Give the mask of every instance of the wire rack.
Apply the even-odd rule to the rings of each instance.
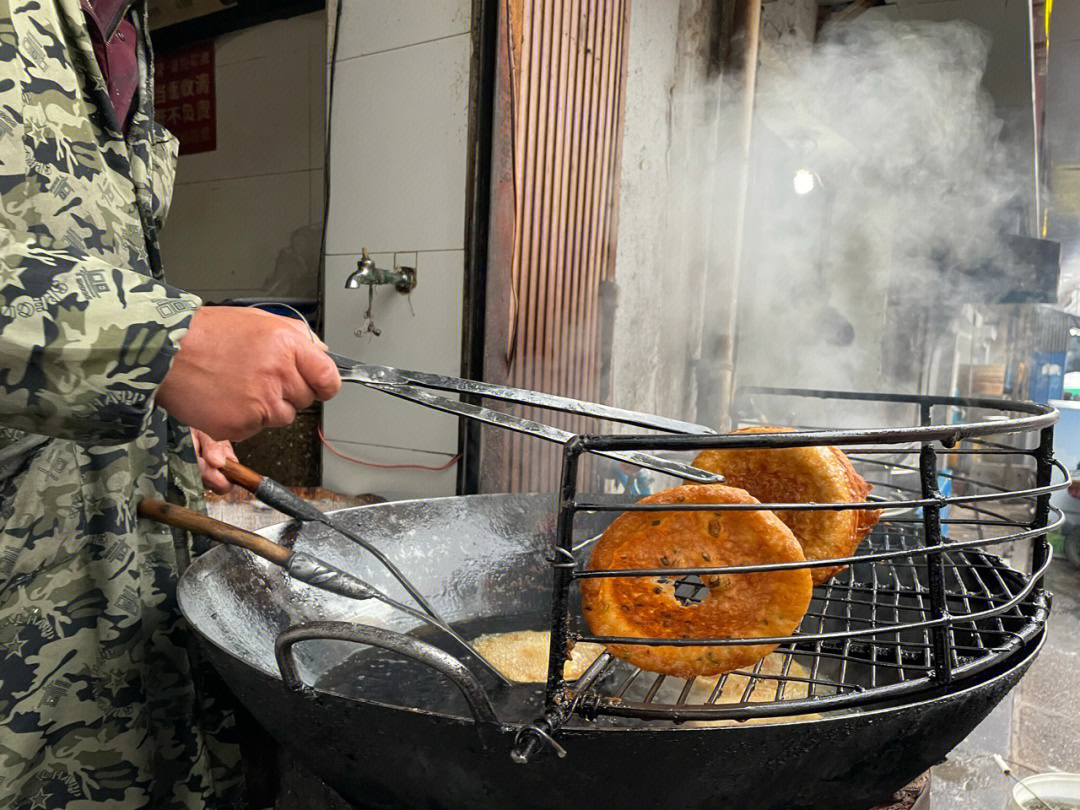
[[[827,404],[841,410],[869,405],[914,414],[912,427],[836,430],[804,426],[797,432],[704,436],[582,436],[565,445],[553,563],[552,642],[543,716],[521,730],[515,755],[525,761],[543,744],[559,748],[556,731],[573,716],[631,718],[641,721],[757,721],[910,700],[934,690],[955,690],[1024,647],[1043,630],[1050,606],[1041,581],[1051,556],[1046,534],[1062,523],[1062,515],[1050,506],[1050,493],[1069,485],[1069,474],[1052,458],[1054,409],[1036,404],[994,400],[757,388],[740,392],[742,412],[763,398]],[[722,511],[735,509],[804,510],[884,509],[881,521],[853,557],[807,563],[622,571],[586,571],[591,541],[574,544],[576,515],[599,512],[700,510]],[[874,488],[871,502],[851,504],[620,504],[578,491],[580,461],[591,453],[620,450],[697,452],[709,448],[774,448],[826,445],[839,446]],[[774,638],[650,639],[599,637],[576,631],[572,597],[580,580],[599,576],[666,576],[676,580],[675,596],[688,605],[704,595],[703,576],[839,564],[849,566],[815,591],[804,619],[794,635]],[[605,653],[574,683],[561,677],[570,642],[696,646],[776,643],[777,650],[750,669],[712,678],[680,679],[640,670]],[[999,556],[1003,552],[1025,556],[1024,573]]]

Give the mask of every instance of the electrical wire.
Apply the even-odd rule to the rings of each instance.
[[[337,0],[334,29],[331,50],[327,92],[327,104],[325,112],[325,125],[323,179],[323,215],[318,268],[319,310],[317,327],[325,334],[325,285],[328,225],[331,199],[331,148],[334,96],[338,49],[342,17],[342,10],[345,0]]]
[[[286,303],[270,302],[259,302],[247,305],[250,308],[266,311],[265,307],[271,307],[275,306],[287,309],[294,313],[307,329],[308,335],[313,343],[317,342],[317,338],[306,317],[296,308]]]
[[[337,0],[334,31],[332,42],[327,92],[326,127],[324,145],[324,184],[323,215],[319,260],[319,292],[325,292],[325,282],[327,251],[327,238],[331,197],[331,150],[335,83],[339,37],[341,29],[342,9],[345,0]],[[324,437],[321,424],[316,428],[321,442],[331,453],[352,463],[380,469],[415,469],[435,472],[448,469],[460,460],[461,454],[456,455],[445,464],[440,466],[434,466],[415,464],[382,464],[358,459],[341,452]],[[320,295],[320,311],[319,322],[325,332],[325,314],[322,301],[323,295]]]
[[[461,454],[455,455],[445,464],[438,466],[433,466],[417,464],[384,464],[358,459],[341,452],[324,437],[321,424],[316,427],[321,442],[331,453],[347,461],[364,466],[382,469],[415,469],[436,472],[448,469],[460,460]]]

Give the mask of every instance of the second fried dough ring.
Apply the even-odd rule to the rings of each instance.
[[[702,575],[709,594],[698,604],[683,604],[675,597],[673,580],[667,577],[599,577],[582,580],[583,612],[595,635],[647,638],[742,638],[788,636],[797,628],[808,607],[812,592],[811,576],[807,569],[787,569],[746,574]],[[729,511],[672,511],[656,512],[632,511],[620,515],[596,542],[588,567],[592,570],[718,567],[804,561],[803,553],[790,530],[773,513],[763,510]],[[643,669],[683,678],[719,674],[753,664],[777,648],[775,644],[724,646],[660,646],[612,644],[609,652]],[[758,502],[742,490],[722,485],[685,485],[643,498],[639,503],[668,504],[691,503],[750,504]]]
[[[871,487],[854,469],[846,455],[836,447],[814,446],[810,447],[714,449],[702,451],[693,461],[694,466],[723,475],[727,485],[744,489],[763,503],[856,503],[865,501]],[[792,530],[809,561],[851,556],[878,521],[880,511],[857,510],[777,510],[776,515]],[[815,584],[822,584],[847,566],[835,566],[811,569]],[[752,427],[738,430],[736,434],[790,432],[791,428],[769,427]]]

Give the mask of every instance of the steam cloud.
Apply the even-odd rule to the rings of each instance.
[[[982,84],[991,44],[987,35],[969,23],[901,22],[869,15],[825,31],[812,48],[764,43],[758,82],[749,173],[750,187],[740,281],[736,384],[879,391],[917,391],[935,340],[959,309],[950,274],[1007,261],[1003,234],[1024,233],[1032,201],[1030,131],[1013,143]],[[705,401],[700,368],[717,363],[714,350],[726,337],[724,313],[734,292],[735,223],[741,164],[738,91],[702,74],[699,43],[690,36],[672,52],[662,51],[655,37],[631,34],[616,278],[621,289],[612,359],[613,401],[622,405],[723,427],[722,403]],[[838,421],[817,403],[811,416],[787,415],[793,424],[853,424],[850,409]],[[676,14],[645,7],[650,30],[674,31]],[[798,195],[792,182],[801,168],[813,172],[815,189]],[[866,422],[910,421],[910,415],[866,414]],[[671,59],[668,75],[655,67]],[[916,338],[929,333],[929,346]]]
[[[1002,139],[1003,124],[981,84],[991,43],[983,32],[966,22],[920,23],[860,20],[828,31],[815,47],[766,62],[759,75],[751,175],[752,195],[742,290],[743,300],[738,361],[739,381],[823,388],[915,390],[922,350],[911,341],[919,330],[939,331],[960,305],[950,301],[950,273],[1006,261],[1003,234],[1021,232],[1029,198],[1029,157]],[[816,189],[803,196],[796,194],[792,181],[800,168],[814,172]],[[897,323],[896,314],[907,311],[923,322]],[[902,307],[887,318],[887,307]]]

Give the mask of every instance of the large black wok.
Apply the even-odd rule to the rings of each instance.
[[[467,709],[442,712],[350,698],[307,687],[361,648],[341,640],[308,640],[279,646],[293,689],[281,677],[274,644],[289,627],[323,621],[361,623],[404,634],[417,623],[380,603],[348,600],[292,581],[281,570],[236,549],[222,546],[198,559],[180,581],[180,605],[187,619],[205,641],[212,662],[245,705],[273,735],[345,798],[369,808],[559,808],[592,806],[698,808],[861,808],[873,806],[938,762],[975,727],[1027,670],[1041,643],[1041,634],[990,668],[959,684],[907,697],[901,704],[773,724],[695,728],[664,722],[621,727],[573,721],[559,735],[565,759],[548,750],[523,766],[510,757],[520,723],[497,722],[478,704],[479,724]],[[492,616],[547,616],[550,609],[550,552],[554,527],[553,498],[533,495],[491,495],[390,503],[338,513],[395,560],[447,619],[454,622]],[[353,544],[318,525],[283,524],[263,531],[269,537],[312,553],[404,600],[403,590]],[[610,516],[580,520],[582,537],[598,531]],[[476,680],[458,674],[463,689],[476,688]],[[396,635],[376,639],[393,645]],[[433,653],[431,664],[446,664]]]

